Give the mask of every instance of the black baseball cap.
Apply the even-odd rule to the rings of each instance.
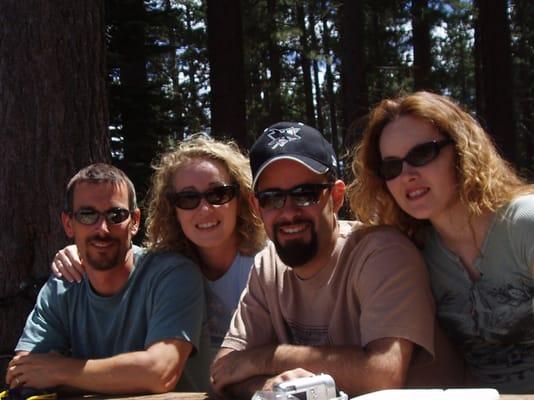
[[[302,123],[292,122],[279,122],[265,129],[253,145],[250,151],[249,156],[253,179],[252,189],[255,188],[258,178],[264,169],[274,161],[282,159],[288,159],[296,161],[318,174],[323,174],[331,171],[336,177],[337,173],[337,160],[332,146],[318,130]]]

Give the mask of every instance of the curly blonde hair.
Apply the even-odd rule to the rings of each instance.
[[[158,250],[169,250],[176,251],[198,262],[200,261],[196,247],[185,235],[177,219],[174,206],[167,200],[167,194],[174,191],[173,183],[175,172],[182,166],[196,159],[216,160],[225,166],[233,183],[237,183],[239,187],[239,211],[236,224],[239,240],[239,252],[245,255],[252,255],[258,251],[264,246],[266,238],[262,222],[254,213],[248,201],[252,180],[248,159],[241,153],[238,146],[235,142],[214,140],[202,134],[196,134],[186,140],[180,142],[173,148],[163,154],[153,167],[155,169],[148,197],[147,236],[145,243],[147,247]]]
[[[514,170],[498,153],[490,137],[475,119],[450,98],[432,93],[422,91],[394,99],[383,100],[372,110],[360,144],[354,149],[352,167],[355,178],[347,189],[350,206],[356,217],[369,224],[386,224],[395,226],[404,232],[419,244],[423,244],[423,228],[430,223],[425,220],[417,220],[401,210],[389,192],[385,182],[378,173],[381,162],[379,143],[382,132],[386,125],[402,116],[413,116],[429,122],[444,136],[451,139],[454,143],[459,197],[471,216],[479,215],[485,211],[494,211],[520,194],[534,192],[534,188],[519,177]]]

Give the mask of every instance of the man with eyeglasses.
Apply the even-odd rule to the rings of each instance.
[[[73,238],[85,269],[84,281],[79,285],[52,276],[42,289],[34,309],[28,318],[22,335],[16,347],[17,354],[9,364],[5,382],[12,388],[19,387],[73,389],[84,392],[119,393],[164,392],[179,389],[192,391],[207,390],[208,338],[205,328],[205,309],[202,278],[198,268],[189,260],[176,254],[146,252],[132,245],[132,238],[139,229],[140,211],[137,207],[134,186],[123,172],[109,164],[93,164],[79,171],[70,181],[67,187],[65,211],[60,215],[66,235]]]
[[[337,176],[336,156],[329,142],[315,129],[299,123],[278,123],[266,129],[251,148],[250,157],[255,195],[251,201],[264,223],[266,231],[272,242],[257,256],[248,283],[223,344],[211,368],[211,381],[215,391],[233,397],[249,397],[255,390],[271,388],[282,381],[315,373],[329,373],[340,389],[351,395],[387,388],[401,387],[405,385],[412,356],[417,353],[424,359],[431,360],[434,352],[434,309],[426,271],[421,256],[409,240],[390,227],[373,228],[338,220],[337,215],[344,201],[345,185]]]

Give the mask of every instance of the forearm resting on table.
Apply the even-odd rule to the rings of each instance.
[[[258,390],[262,390],[265,384],[269,378],[269,376],[254,376],[240,382],[228,385],[224,388],[223,395],[230,399],[250,399],[254,393]]]
[[[364,349],[358,346],[339,346],[317,347],[282,345],[274,351],[272,365],[279,371],[300,367],[315,373],[327,373],[334,377],[338,388],[350,394],[358,394],[381,389],[403,387],[413,348],[413,343],[402,339],[387,338],[374,341]]]
[[[158,393],[172,390],[179,379],[185,363],[192,347],[190,343],[178,340],[165,340],[152,345],[146,350],[120,354],[109,358],[81,360],[62,356],[56,353],[36,353],[22,354],[11,361],[7,377],[8,381],[23,384],[30,387],[41,388],[53,387],[66,388],[73,388],[79,391],[107,393],[130,393],[151,392]]]
[[[227,349],[221,355],[230,355],[228,364],[234,365],[230,372],[225,372],[224,379],[231,385],[254,376],[273,376],[292,369],[301,368],[316,373],[327,373],[334,377],[337,387],[352,395],[380,389],[402,387],[404,384],[413,348],[413,344],[407,340],[395,338],[384,338],[373,341],[364,349],[357,346],[319,346],[273,345],[250,349],[234,354],[228,354],[231,350]],[[223,363],[219,367],[215,361],[214,366],[220,370],[222,366],[229,367]]]
[[[82,368],[74,372],[70,386],[82,388],[95,391],[95,383],[98,387],[97,391],[108,393],[118,393],[149,392],[160,393],[173,390],[181,375],[183,368],[192,348],[190,343],[178,340],[170,340],[156,343],[144,351],[125,353],[105,359],[95,360],[88,360],[81,365]]]

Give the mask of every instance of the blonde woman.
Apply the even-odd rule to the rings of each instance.
[[[162,155],[156,164],[148,199],[147,238],[144,244],[152,250],[167,250],[179,252],[196,262],[206,279],[206,289],[208,309],[208,317],[213,355],[218,348],[226,332],[242,291],[245,286],[254,256],[265,244],[265,236],[262,223],[251,210],[248,200],[251,190],[251,175],[248,161],[235,143],[214,140],[202,135],[195,135],[190,139],[180,142],[172,149]],[[70,248],[57,256],[52,268],[56,275],[63,275],[67,280],[80,279],[83,266],[71,261],[76,250]]]
[[[449,335],[462,351],[467,364],[481,385],[495,387],[506,393],[534,392],[534,314],[533,310],[534,286],[534,187],[525,183],[499,155],[490,138],[475,119],[449,98],[426,92],[418,92],[407,96],[381,102],[372,112],[361,142],[355,151],[353,169],[356,179],[348,188],[350,205],[357,217],[366,223],[394,225],[407,234],[421,247],[429,269],[439,320]]]

